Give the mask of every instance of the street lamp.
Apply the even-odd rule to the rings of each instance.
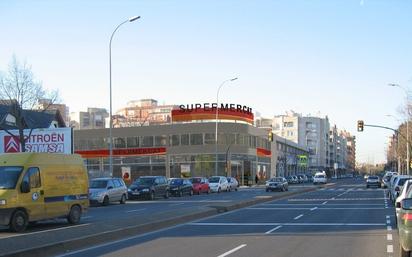
[[[218,141],[218,120],[219,102],[219,93],[222,87],[228,82],[232,82],[238,79],[236,76],[235,78],[229,79],[222,82],[217,91],[217,96],[216,105],[217,103],[216,110],[216,115],[215,136],[215,174],[217,177],[218,171],[218,151],[217,147]]]
[[[110,101],[110,107],[109,116],[110,121],[109,130],[109,168],[110,176],[114,175],[113,174],[113,143],[112,130],[113,126],[112,111],[112,73],[111,54],[111,50],[112,40],[114,35],[119,28],[119,27],[128,22],[132,22],[140,18],[140,16],[133,16],[119,24],[115,29],[112,34],[110,38],[109,47],[109,73]]]
[[[398,174],[401,174],[400,169],[401,168],[400,161],[400,156],[398,152],[399,144],[399,135],[400,131],[398,130],[397,129],[395,134],[396,136],[396,141],[395,154],[397,161],[397,167],[396,171],[400,173]],[[387,114],[386,117],[390,117],[394,118],[399,124],[403,123],[395,116],[390,114]]]
[[[403,90],[406,96],[406,100],[407,104],[406,106],[407,116],[406,128],[406,132],[407,154],[407,174],[410,175],[410,158],[409,139],[409,122],[410,118],[409,114],[408,97],[408,92],[405,88],[398,84],[391,83],[387,85],[393,87],[397,87]]]

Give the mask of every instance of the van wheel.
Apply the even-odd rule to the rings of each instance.
[[[105,196],[103,200],[103,201],[102,205],[105,206],[109,205],[109,197],[107,196]]]
[[[410,257],[410,251],[408,251],[404,250],[404,249],[400,243],[400,257]]]
[[[11,219],[10,224],[10,230],[14,231],[15,232],[23,232],[26,228],[28,225],[28,218],[27,214],[24,211],[18,210],[16,211],[15,211]]]
[[[120,204],[125,204],[126,202],[126,196],[127,195],[123,194],[120,201]]]
[[[73,205],[75,206],[72,206],[69,214],[67,218],[68,222],[71,224],[78,224],[80,222],[81,214],[81,208],[77,205]]]

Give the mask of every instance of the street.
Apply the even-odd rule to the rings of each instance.
[[[338,182],[334,187],[321,189],[314,192],[310,192],[285,199],[256,205],[166,229],[71,253],[63,256],[137,256],[171,256],[305,256],[324,257],[337,256],[396,256],[398,252],[397,235],[394,223],[394,210],[385,195],[385,189],[366,189],[363,179],[356,181],[352,179]]]

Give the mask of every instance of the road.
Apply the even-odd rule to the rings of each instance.
[[[88,213],[83,216],[81,224],[73,226],[68,225],[66,219],[58,219],[50,221],[40,222],[39,224],[29,227],[25,233],[12,233],[5,227],[0,227],[0,255],[6,255],[9,253],[46,245],[80,238],[123,229],[142,224],[150,224],[180,216],[214,210],[222,206],[228,206],[250,200],[262,198],[275,195],[283,195],[286,193],[276,192],[271,193],[266,192],[261,188],[248,188],[246,189],[241,189],[237,192],[225,192],[218,194],[205,194],[192,196],[176,197],[172,197],[168,199],[158,199],[154,201],[128,201],[126,205],[114,204],[103,207],[91,207]],[[309,185],[303,186],[290,186],[290,192],[295,192],[304,188],[314,187]]]
[[[363,180],[352,180],[338,181],[334,187],[322,189],[281,200],[268,202],[221,214],[208,218],[187,223],[166,229],[121,240],[66,254],[65,256],[137,256],[141,257],[158,256],[174,256],[185,257],[194,256],[235,257],[265,256],[346,257],[367,257],[398,256],[398,240],[395,225],[394,210],[385,195],[385,189],[366,189]]]

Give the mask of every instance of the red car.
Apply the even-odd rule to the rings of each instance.
[[[210,193],[210,189],[209,184],[207,179],[203,177],[194,177],[189,179],[191,181],[193,186],[193,190],[194,194],[206,193],[208,194]]]

